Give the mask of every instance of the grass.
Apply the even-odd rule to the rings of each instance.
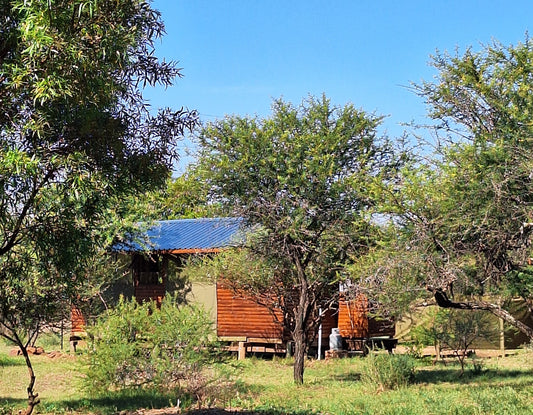
[[[284,359],[265,360],[256,358],[249,358],[241,364],[238,390],[223,402],[226,407],[254,410],[258,414],[403,414],[533,414],[533,353],[526,350],[515,355],[504,358],[485,359],[482,370],[473,371],[472,366],[467,369],[464,376],[459,377],[459,366],[451,363],[433,366],[430,362],[419,361],[416,371],[415,383],[398,390],[384,391],[361,381],[363,358],[342,359],[323,361],[308,361],[305,373],[305,385],[295,386],[292,380],[292,361]],[[37,378],[36,391],[40,393],[43,402],[38,408],[39,413],[52,413],[111,414],[143,408],[159,408],[176,404],[177,397],[152,393],[121,395],[114,394],[98,399],[91,399],[80,389],[76,357],[60,357],[52,359],[46,356],[33,356]],[[24,407],[27,372],[22,358],[6,356],[7,348],[0,346],[0,415],[6,414]]]
[[[242,379],[248,387],[248,393],[235,405],[243,407],[282,410],[286,413],[369,414],[533,414],[533,391],[530,387],[533,381],[533,356],[524,352],[517,356],[487,361],[482,373],[475,375],[469,371],[459,378],[459,365],[433,366],[420,362],[414,384],[400,390],[382,391],[362,383],[360,379],[362,359],[358,358],[316,362],[310,362],[305,373],[306,383],[299,387],[292,385],[290,362],[281,361],[271,362],[251,359],[246,361]]]
[[[35,388],[44,403],[60,403],[70,399],[76,399],[80,397],[78,377],[76,367],[76,357],[67,355],[51,358],[45,355],[31,356],[37,379]],[[11,346],[0,345],[0,406],[14,406],[18,408],[25,405],[27,396],[26,391],[29,380],[26,365],[22,356],[13,357],[8,355]]]

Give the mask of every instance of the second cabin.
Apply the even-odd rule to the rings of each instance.
[[[115,246],[115,250],[131,255],[131,269],[134,296],[138,301],[153,300],[159,303],[169,288],[169,269],[173,267],[178,269],[190,255],[202,255],[215,254],[223,249],[230,249],[242,243],[244,236],[241,218],[205,218],[159,221],[146,231],[144,244],[134,243]],[[219,340],[228,343],[231,350],[239,351],[240,357],[247,352],[278,353],[286,353],[290,335],[282,330],[281,313],[272,312],[267,308],[258,304],[243,293],[237,293],[225,286],[220,280],[217,284],[193,283],[188,298],[192,302],[202,304],[211,314],[212,319],[216,324],[216,332]],[[360,298],[351,301],[341,300],[338,305],[338,309],[327,312],[322,318],[321,342],[326,348],[332,328],[338,327],[348,349],[357,351],[362,339],[379,338],[391,338],[394,334],[393,324],[383,325],[368,317],[367,299]]]

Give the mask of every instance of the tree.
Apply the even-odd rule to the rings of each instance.
[[[169,178],[165,187],[156,190],[152,192],[148,192],[134,199],[131,206],[133,211],[150,212],[149,217],[155,220],[166,220],[192,218],[216,217],[225,214],[220,205],[216,203],[212,203],[208,198],[208,190],[199,174],[193,169],[189,167],[181,176]]]
[[[446,318],[444,322],[442,342],[444,346],[449,347],[454,353],[460,364],[461,368],[460,376],[464,375],[465,360],[468,355],[469,350],[476,341],[490,336],[490,323],[486,315],[479,312],[475,313],[463,310],[453,309],[440,309],[440,311],[446,311]]]
[[[196,124],[196,114],[182,109],[178,111],[162,110],[152,116],[140,88],[147,84],[169,85],[180,73],[174,62],[161,62],[153,55],[154,41],[165,32],[160,16],[145,0],[120,0],[112,2],[69,0],[34,1],[0,0],[0,334],[18,345],[25,356],[30,373],[27,415],[39,401],[33,390],[35,377],[26,349],[43,321],[53,321],[90,279],[93,262],[109,243],[119,227],[123,201],[129,196],[162,185],[168,176],[174,159],[177,155],[175,143],[185,129]]]
[[[461,369],[460,376],[464,374],[465,361],[468,356],[469,350],[475,342],[484,339],[489,339],[494,331],[490,326],[490,321],[487,314],[481,312],[473,313],[467,310],[459,310],[444,308],[437,308],[430,311],[427,316],[428,318],[412,329],[411,334],[416,341],[424,345],[429,344],[434,346],[436,354],[434,364],[441,358],[441,347],[445,347],[451,349],[461,365]]]
[[[374,259],[361,261],[358,272],[366,268],[369,281],[385,293],[393,283],[396,289],[409,287],[416,292],[427,291],[439,306],[452,309],[487,310],[533,339],[533,328],[513,317],[507,308],[510,299],[519,297],[533,310],[533,269],[530,264],[533,217],[532,204],[533,200],[532,147],[533,126],[529,118],[533,108],[533,44],[527,37],[524,43],[508,47],[495,42],[476,53],[469,49],[462,55],[439,54],[432,60],[439,73],[436,81],[416,85],[415,89],[427,102],[437,141],[432,159],[427,156],[409,170],[403,172],[401,185],[388,193],[385,210],[395,217],[392,236],[384,249],[374,253]]]
[[[382,118],[356,109],[351,105],[340,107],[332,106],[327,98],[310,98],[297,107],[279,100],[274,102],[271,118],[263,119],[234,116],[208,124],[199,134],[200,152],[197,168],[202,172],[212,200],[220,203],[234,214],[244,218],[247,224],[260,229],[250,240],[250,244],[238,261],[245,266],[233,274],[224,272],[224,278],[237,289],[243,289],[259,302],[282,310],[284,327],[290,332],[295,345],[294,381],[302,384],[306,351],[319,322],[319,308],[327,309],[338,298],[338,282],[350,253],[365,251],[372,238],[372,225],[364,213],[372,203],[368,189],[372,183],[387,177],[395,162],[389,143],[378,137],[376,130]]]

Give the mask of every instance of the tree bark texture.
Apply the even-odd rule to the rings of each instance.
[[[303,380],[305,360],[307,349],[307,338],[309,301],[308,282],[298,260],[296,262],[298,271],[299,281],[299,297],[298,304],[295,310],[295,324],[292,336],[295,343],[294,364],[294,382],[297,384],[303,384]]]

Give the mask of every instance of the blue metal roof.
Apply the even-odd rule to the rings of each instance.
[[[112,248],[116,251],[128,251],[132,252],[139,251],[190,251],[207,252],[217,250],[221,248],[239,245],[244,239],[242,228],[243,220],[239,218],[212,218],[169,220],[158,221],[151,227],[139,239],[144,240],[146,244],[141,244],[135,241],[130,241],[116,245]]]

